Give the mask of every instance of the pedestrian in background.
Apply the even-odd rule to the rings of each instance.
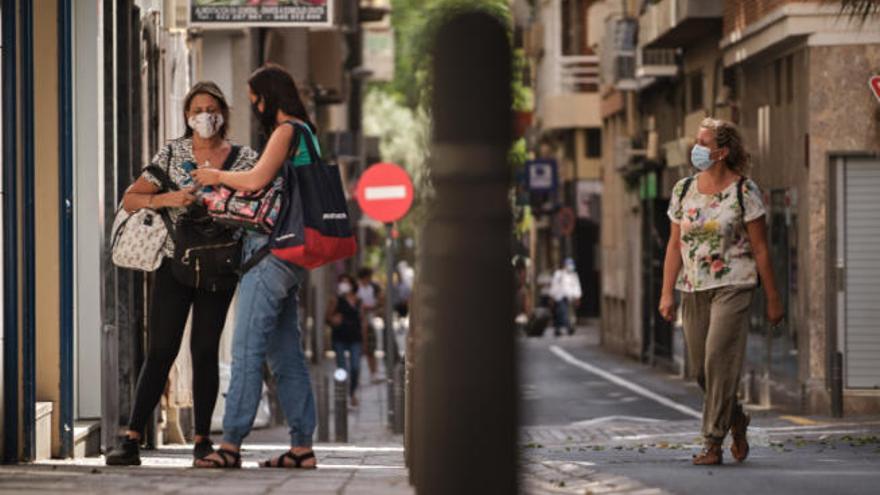
[[[579,304],[582,296],[582,291],[578,275],[575,268],[575,264],[573,258],[566,258],[563,267],[554,271],[549,291],[554,303],[554,332],[557,337],[566,332],[571,336],[574,332],[574,326],[572,320],[572,313]]]
[[[662,295],[659,305],[660,314],[671,322],[675,313],[674,287],[682,293],[682,319],[690,369],[704,393],[703,424],[704,449],[692,459],[695,465],[722,464],[722,443],[729,429],[733,438],[731,453],[738,462],[745,460],[749,452],[746,432],[750,419],[737,400],[737,390],[746,347],[748,318],[753,295],[759,276],[766,294],[768,321],[775,326],[783,319],[783,308],[773,274],[766,239],[765,209],[759,188],[747,175],[750,159],[738,129],[729,122],[709,118],[702,121],[690,159],[700,172],[679,182],[674,186],[668,212],[672,225],[665,258]]]
[[[375,383],[379,382],[377,360],[375,355],[378,339],[376,325],[373,321],[382,306],[383,296],[381,288],[373,279],[373,270],[368,267],[363,267],[358,271],[357,296],[362,305],[364,322],[363,329],[363,346],[371,376],[371,381]]]
[[[146,424],[165,390],[170,370],[179,351],[188,315],[192,310],[191,347],[193,374],[193,405],[195,420],[194,459],[200,459],[213,452],[210,436],[210,425],[219,387],[218,352],[220,338],[238,277],[219,280],[215,290],[193,287],[175,277],[172,268],[175,246],[173,236],[169,235],[164,248],[164,259],[153,280],[149,311],[147,353],[138,380],[126,434],[119,446],[107,454],[107,465],[140,465],[139,446]],[[173,224],[197,202],[188,164],[211,169],[225,167],[231,170],[248,170],[255,164],[257,153],[244,145],[233,154],[233,147],[227,139],[229,116],[229,106],[221,90],[212,82],[200,82],[191,89],[183,101],[186,130],[184,136],[173,140],[156,154],[151,163],[166,172],[166,176],[178,186],[180,190],[164,192],[162,181],[146,170],[126,192],[123,198],[123,207],[130,213],[145,207],[165,211]]]
[[[314,395],[302,345],[298,311],[298,291],[306,276],[306,269],[268,254],[242,276],[236,313],[235,332],[233,339],[231,376],[223,422],[224,441],[215,453],[198,461],[195,466],[205,468],[241,468],[240,448],[243,440],[251,431],[261,397],[263,379],[262,364],[267,360],[275,380],[279,400],[289,427],[290,449],[280,455],[260,463],[261,467],[314,469],[317,463],[312,447],[316,418]],[[311,122],[292,76],[278,65],[268,64],[253,73],[248,82],[252,108],[268,141],[258,161],[251,170],[244,172],[197,170],[193,174],[199,184],[211,186],[221,184],[236,190],[253,191],[262,189],[277,178],[282,166],[290,162],[294,167],[311,163],[306,140],[311,139],[315,149],[320,153],[315,126]],[[269,243],[268,235],[249,230],[245,238],[242,258],[245,262]]]
[[[327,321],[331,328],[331,339],[337,362],[337,367],[347,371],[350,379],[350,404],[356,408],[358,404],[358,399],[356,394],[359,382],[361,356],[362,352],[362,314],[361,303],[357,296],[356,289],[356,281],[348,274],[343,274],[338,277],[337,292],[337,297],[330,299],[327,310]],[[346,362],[346,351],[350,357]]]

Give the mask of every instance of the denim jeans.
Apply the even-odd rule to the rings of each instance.
[[[336,355],[337,365],[338,368],[346,369],[349,374],[350,384],[350,395],[354,396],[359,382],[360,368],[360,364],[362,353],[362,344],[359,340],[355,342],[333,341],[333,348]],[[350,353],[350,366],[347,366],[345,355],[346,350]]]
[[[262,364],[267,361],[277,384],[278,399],[287,421],[292,446],[311,446],[316,423],[314,395],[301,343],[301,336],[297,312],[298,304],[298,290],[305,274],[304,269],[285,262],[270,254],[247,272],[241,279],[237,301],[230,384],[225,401],[225,412],[223,421],[224,441],[238,446],[250,432],[262,394]],[[267,236],[249,234],[245,237],[243,259],[248,259],[253,253],[267,242]]]
[[[554,310],[554,321],[555,333],[558,337],[563,330],[567,331],[570,335],[573,333],[573,329],[571,325],[571,321],[569,315],[570,308],[569,307],[570,304],[568,299],[563,299],[556,302]]]

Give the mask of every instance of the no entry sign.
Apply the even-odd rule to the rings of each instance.
[[[378,163],[368,168],[361,177],[358,183],[356,194],[357,201],[364,213],[376,220],[385,223],[395,222],[406,215],[413,202],[413,184],[407,172],[399,166],[391,163]]]

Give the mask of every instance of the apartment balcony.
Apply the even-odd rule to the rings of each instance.
[[[723,0],[660,0],[649,6],[639,20],[639,45],[643,47],[656,48],[673,48],[685,46],[700,38],[715,32],[720,33],[723,13]]]
[[[679,69],[677,57],[677,51],[674,49],[656,48],[642,48],[638,50],[637,57],[635,74],[637,78],[641,79],[648,78],[664,78],[675,77],[678,73]]]
[[[599,109],[599,58],[594,55],[577,55],[573,56],[548,57],[543,60],[545,78],[542,85],[539,81],[539,97],[536,110],[536,118],[542,130],[570,129],[575,128],[598,127],[602,125]]]
[[[603,86],[610,86],[623,91],[634,90],[638,88],[638,82],[636,78],[636,59],[637,55],[636,36],[637,26],[635,20],[630,18],[613,17],[606,20],[606,26],[604,40],[601,46],[600,78]]]

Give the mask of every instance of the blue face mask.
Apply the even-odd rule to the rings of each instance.
[[[711,152],[709,148],[701,145],[696,145],[692,148],[691,157],[691,162],[699,171],[704,171],[711,167],[713,163],[710,156]]]

